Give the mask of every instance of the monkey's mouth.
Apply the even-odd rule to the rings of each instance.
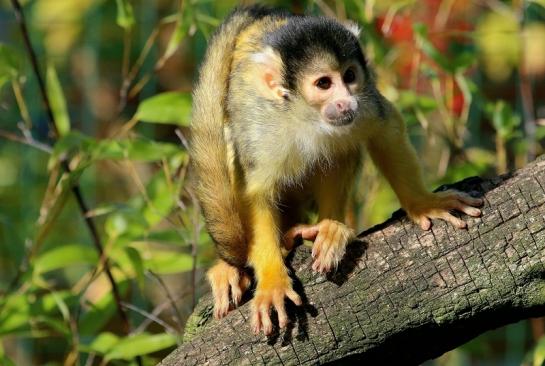
[[[328,119],[328,123],[335,126],[345,126],[352,123],[354,120],[356,116],[356,112],[354,111],[347,111],[342,114],[338,117],[333,119]]]

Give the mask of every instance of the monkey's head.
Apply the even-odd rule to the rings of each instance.
[[[347,126],[359,120],[364,109],[363,103],[370,100],[365,96],[375,90],[374,82],[363,55],[358,39],[359,29],[354,24],[345,25],[326,17],[304,17],[294,16],[289,18],[284,25],[264,37],[266,48],[254,58],[263,65],[262,72],[265,88],[280,103],[301,109],[306,108],[309,116],[328,126]]]

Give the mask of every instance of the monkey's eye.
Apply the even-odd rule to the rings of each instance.
[[[331,78],[327,77],[322,77],[317,80],[316,80],[315,84],[319,89],[326,90],[330,88],[332,83],[332,82]]]
[[[348,68],[350,69],[347,69],[343,77],[343,81],[348,84],[354,82],[356,78],[355,72],[354,72],[352,68]]]

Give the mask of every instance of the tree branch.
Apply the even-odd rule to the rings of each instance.
[[[469,230],[458,230],[442,222],[435,222],[431,231],[422,231],[401,214],[359,235],[359,242],[351,244],[337,272],[328,278],[312,273],[309,247],[302,246],[296,249],[291,262],[297,289],[305,298],[305,306],[301,308],[290,307],[291,327],[268,338],[252,335],[249,324],[249,303],[244,304],[221,321],[212,320],[211,296],[202,298],[186,328],[185,342],[161,362],[160,366],[238,363],[243,364],[316,364],[358,361],[364,364],[417,364],[446,352],[487,330],[520,320],[545,314],[545,156],[520,171],[488,180],[471,178],[455,184],[455,188],[482,195],[485,199],[482,218],[467,218]]]

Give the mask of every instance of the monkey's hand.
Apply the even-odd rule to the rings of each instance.
[[[229,293],[231,293],[232,304],[236,307],[240,301],[243,294],[249,286],[251,282],[250,277],[243,271],[235,267],[220,259],[217,264],[212,267],[207,273],[207,277],[211,285],[214,301],[214,316],[216,319],[220,319],[228,313],[230,304]]]
[[[271,335],[273,327],[270,315],[271,306],[273,306],[278,316],[279,327],[284,329],[288,321],[284,302],[286,297],[290,299],[295,305],[301,305],[302,303],[299,295],[293,290],[290,278],[287,273],[287,269],[282,264],[282,268],[273,268],[269,266],[261,276],[258,275],[258,280],[257,287],[252,304],[252,327],[255,334],[257,334],[262,330],[265,335]]]
[[[411,204],[404,208],[407,212],[408,216],[424,230],[429,230],[431,227],[431,219],[441,219],[450,223],[454,226],[461,229],[467,226],[466,222],[452,215],[450,211],[459,211],[473,217],[477,217],[481,215],[481,210],[475,207],[483,205],[482,199],[472,197],[465,193],[453,190],[448,190],[443,192],[431,193],[423,198],[416,200]]]
[[[342,223],[334,220],[325,219],[314,225],[298,225],[290,229],[285,235],[285,244],[288,249],[292,247],[296,237],[299,236],[306,240],[314,240],[312,252],[313,261],[312,270],[322,273],[328,272],[332,269],[337,267],[345,253],[346,245],[356,237],[354,231]]]

